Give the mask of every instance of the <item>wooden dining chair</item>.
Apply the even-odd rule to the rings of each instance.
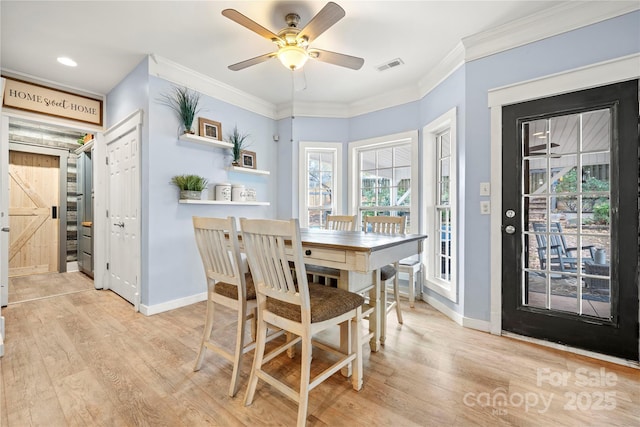
[[[286,221],[241,219],[242,237],[250,268],[253,273],[258,305],[257,345],[244,405],[250,405],[253,401],[259,380],[263,380],[298,404],[297,426],[305,426],[310,391],[343,367],[352,367],[352,384],[355,391],[362,388],[362,341],[360,331],[364,298],[360,295],[336,288],[308,283],[303,257],[298,219]],[[280,379],[267,372],[268,363],[298,342],[302,342],[300,383],[299,390],[295,390]],[[339,357],[326,370],[311,378],[312,344]],[[265,343],[266,331],[269,324],[275,325],[297,337],[265,354]],[[317,342],[311,338],[319,332],[338,325],[341,329],[341,347],[337,348],[329,344]],[[289,261],[294,263],[294,270],[290,269]]]
[[[398,277],[399,261],[393,264],[384,266],[380,269],[380,278],[384,285],[384,303],[387,305],[386,310],[388,314],[395,307],[398,323],[403,324],[402,314],[399,302],[399,281]],[[406,217],[376,216],[365,215],[363,219],[363,227],[365,232],[370,233],[397,234],[404,234],[406,225]],[[393,278],[393,287],[394,301],[388,302],[387,296],[387,285]]]
[[[325,229],[336,230],[352,231],[356,229],[357,225],[357,219],[356,215],[327,215]]]
[[[336,287],[340,276],[340,270],[334,268],[311,265],[306,265],[307,272],[312,278],[314,282]],[[355,230],[357,225],[357,219],[356,215],[327,215],[325,226],[326,230],[351,231]]]
[[[240,252],[235,217],[217,218],[193,217],[193,223],[196,243],[203,263],[207,282],[207,307],[205,324],[200,347],[193,371],[200,371],[207,349],[211,350],[233,363],[233,369],[228,394],[233,397],[237,394],[241,356],[255,348],[255,341],[245,342],[246,322],[251,320],[251,336],[255,338],[256,324],[256,295],[252,277],[248,269],[248,264]],[[230,352],[212,337],[216,304],[236,311],[236,321],[232,323],[236,328],[236,339],[234,351]],[[227,326],[217,326],[215,336]],[[274,339],[276,334],[272,333],[269,338]]]

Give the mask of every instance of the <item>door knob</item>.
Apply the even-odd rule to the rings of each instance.
[[[122,228],[124,228],[125,225],[124,222],[120,222],[119,223],[115,223],[112,225]]]
[[[10,228],[8,227],[2,227],[1,231],[4,232],[9,232],[10,230]]]

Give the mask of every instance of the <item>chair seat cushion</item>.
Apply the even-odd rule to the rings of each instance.
[[[338,316],[348,312],[364,304],[364,299],[362,296],[342,289],[329,287],[322,285],[311,283],[309,285],[309,291],[311,311],[311,323],[321,322]],[[267,298],[267,310],[277,315],[297,322],[301,322],[301,310],[299,306],[271,298]]]
[[[394,277],[396,273],[396,270],[393,265],[385,265],[380,269],[380,273],[381,281],[385,281],[390,279]]]
[[[218,282],[215,286],[215,293],[237,300],[238,296],[238,290],[235,285],[223,282]],[[246,289],[246,300],[256,300],[256,293],[252,275],[249,273],[245,273]]]

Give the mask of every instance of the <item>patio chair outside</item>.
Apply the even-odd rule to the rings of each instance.
[[[549,224],[548,235],[545,223],[532,223],[538,247],[537,250],[541,269],[546,269],[548,261],[550,265],[550,270],[559,271],[575,272],[577,270],[578,258],[578,247],[568,247],[560,222],[554,222]],[[585,245],[580,248],[588,251],[588,255],[582,258],[583,263],[594,263],[596,247],[592,245]],[[547,235],[549,239],[549,248],[550,255],[547,257]]]

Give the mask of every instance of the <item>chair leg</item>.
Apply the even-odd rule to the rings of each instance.
[[[246,305],[241,302],[238,303],[239,307],[237,313],[238,317],[236,343],[233,364],[233,369],[228,396],[233,397],[237,394],[241,358],[243,354],[246,319]]]
[[[415,304],[415,284],[416,286],[415,278],[416,280],[415,270],[412,265],[412,267],[409,274],[409,287],[408,291],[409,297],[409,304],[410,308],[414,308]]]
[[[352,363],[352,385],[355,391],[361,390],[363,383],[363,343],[361,331],[362,323],[362,308],[361,306],[356,309],[356,314],[355,318],[350,320],[352,324],[351,333],[352,346],[351,351],[356,351],[356,357]]]
[[[212,331],[213,327],[214,309],[214,303],[211,299],[209,294],[211,291],[211,287],[209,287],[208,293],[206,313],[206,317],[202,339],[200,349],[193,370],[196,371],[200,370],[204,357],[206,348],[205,344],[210,338]]]
[[[395,264],[396,272],[394,279],[394,287],[393,285],[395,303],[397,318],[399,324],[403,324],[403,320],[401,311],[399,293],[399,266],[397,263]]]
[[[301,366],[300,393],[299,391],[299,403],[297,425],[299,427],[305,426],[306,422],[307,414],[309,390],[310,378],[310,369],[312,354],[312,347],[311,338],[309,331],[305,331],[302,340],[302,346],[301,355],[302,359]]]
[[[251,404],[255,395],[258,381],[257,371],[262,369],[263,360],[266,344],[267,326],[266,322],[264,322],[259,317],[258,322],[258,328],[255,352],[247,390],[244,403],[246,407]]]

